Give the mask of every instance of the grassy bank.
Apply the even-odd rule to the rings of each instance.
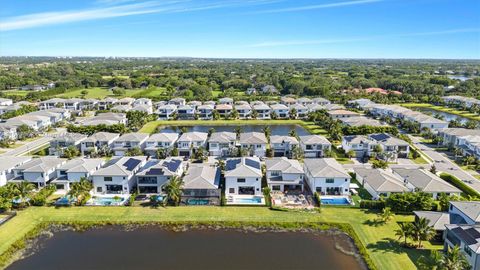
[[[327,132],[316,125],[312,122],[309,122],[301,120],[160,120],[158,121],[153,121],[146,124],[141,128],[139,132],[146,133],[152,133],[156,132],[158,127],[163,126],[234,126],[257,125],[300,125],[312,134],[316,134],[325,135]]]
[[[426,108],[437,111],[442,112],[448,113],[466,118],[468,119],[480,121],[480,115],[466,111],[457,110],[456,108],[452,108],[440,106],[438,106],[426,103],[406,103],[404,104],[399,104],[402,106],[408,108]]]
[[[428,252],[404,248],[400,246],[394,233],[398,226],[396,222],[401,221],[413,221],[413,216],[395,216],[393,220],[386,224],[382,225],[375,222],[377,217],[375,213],[369,213],[364,210],[348,208],[323,208],[321,213],[272,211],[266,208],[252,207],[193,207],[161,208],[157,209],[137,207],[88,207],[74,208],[31,207],[26,210],[19,212],[18,216],[0,227],[0,254],[4,254],[13,245],[43,223],[64,223],[87,222],[99,223],[170,222],[182,222],[205,223],[213,222],[226,223],[258,222],[267,223],[348,223],[355,232],[359,240],[366,248],[370,257],[378,269],[416,269],[415,263],[419,256]]]

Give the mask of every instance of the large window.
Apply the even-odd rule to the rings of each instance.
[[[238,178],[237,181],[237,183],[245,183],[246,181],[246,179],[244,178]]]
[[[334,183],[334,179],[332,178],[327,178],[326,181],[326,183],[330,184]]]
[[[110,182],[113,181],[112,177],[104,177],[104,181],[106,182]]]
[[[280,173],[282,172],[278,171],[271,171],[271,175],[274,176],[280,176]]]

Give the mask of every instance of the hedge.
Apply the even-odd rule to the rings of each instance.
[[[385,201],[367,200],[361,200],[360,203],[360,208],[367,209],[375,209],[382,210],[384,207],[385,209]]]
[[[463,192],[468,195],[475,197],[480,197],[480,193],[479,193],[475,190],[466,184],[461,180],[454,176],[446,173],[441,173],[439,177],[458,188]]]

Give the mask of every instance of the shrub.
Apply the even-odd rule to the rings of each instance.
[[[439,177],[446,181],[458,188],[463,192],[468,195],[475,197],[480,197],[480,193],[479,193],[466,184],[462,181],[454,176],[446,173],[441,173]]]
[[[320,196],[318,192],[314,192],[314,198],[319,207],[321,207],[321,200]]]
[[[378,200],[380,201],[372,200],[361,200],[360,203],[360,208],[367,209],[371,209],[380,210],[384,209],[386,205],[384,201]]]
[[[53,185],[48,185],[35,194],[31,199],[31,204],[35,206],[44,206],[48,200],[46,199],[56,191],[56,187]]]

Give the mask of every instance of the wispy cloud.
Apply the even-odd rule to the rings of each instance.
[[[356,37],[345,39],[330,39],[308,40],[286,40],[268,41],[252,44],[245,46],[246,47],[254,47],[258,48],[267,47],[297,46],[327,44],[344,43],[348,43],[366,41],[377,40],[389,38],[402,37],[430,36],[441,35],[457,34],[462,33],[480,33],[480,28],[464,28],[462,29],[457,29],[445,30],[426,32],[419,32],[398,34],[380,35],[369,36],[361,37]]]
[[[258,11],[253,13],[274,13],[295,12],[300,11],[313,10],[333,8],[341,7],[358,5],[362,5],[380,2],[382,2],[385,0],[353,0],[355,1],[336,2],[332,3],[312,5],[296,6],[284,8],[264,10]]]
[[[37,13],[13,17],[0,21],[0,31],[9,31],[51,25],[55,25],[76,22],[137,15],[159,13],[173,13],[190,12],[226,8],[233,8],[241,6],[263,5],[278,2],[282,0],[223,1],[214,3],[204,3],[196,4],[190,0],[166,1],[147,1],[118,5],[120,3],[133,2],[128,0],[99,0],[101,5],[95,8],[54,12]]]

